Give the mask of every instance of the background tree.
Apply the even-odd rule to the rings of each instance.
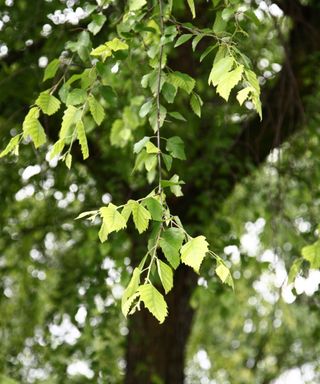
[[[318,211],[317,190],[317,110],[315,102],[318,93],[319,7],[316,1],[259,3],[236,1],[199,2],[193,10],[193,2],[174,1],[172,14],[168,16],[170,2],[74,2],[7,2],[1,9],[1,125],[3,149],[11,136],[20,135],[23,118],[26,134],[17,157],[12,156],[1,159],[1,260],[1,369],[4,381],[10,378],[23,382],[69,382],[182,383],[186,373],[188,383],[212,379],[222,383],[270,382],[286,369],[308,363],[316,370],[318,353],[317,296],[299,296],[296,304],[289,306],[280,299],[286,273],[304,245],[314,242]],[[146,196],[151,190],[144,173],[132,173],[135,156],[132,146],[150,133],[149,117],[156,136],[165,113],[158,103],[161,99],[173,114],[166,117],[160,135],[166,138],[180,136],[185,143],[187,162],[179,162],[183,155],[181,142],[174,139],[164,153],[175,158],[170,171],[170,157],[164,158],[163,179],[178,174],[187,184],[181,187],[185,196],[177,198],[168,193],[168,204],[173,214],[179,216],[188,233],[195,237],[205,234],[213,249],[232,270],[236,283],[236,293],[221,285],[215,274],[216,262],[206,257],[199,278],[190,268],[180,265],[175,272],[173,290],[167,295],[169,314],[162,326],[145,308],[135,313],[127,322],[120,312],[119,299],[145,252],[147,236],[138,237],[133,225],[128,224],[128,231],[112,234],[112,240],[99,244],[97,234],[101,224],[98,219],[93,226],[84,221],[73,221],[80,212],[95,209],[111,201],[120,204]],[[60,130],[65,108],[48,118],[60,106],[59,101],[39,92],[52,86],[51,92],[71,110],[82,108],[85,136],[77,120],[75,137],[63,137]],[[263,121],[251,111],[260,106],[253,90],[239,95],[252,97],[241,108],[235,97],[240,90],[255,85],[245,73],[250,67],[247,57],[251,59],[263,90]],[[155,179],[158,152],[147,143],[158,141],[144,141],[145,149],[137,156],[147,169],[149,183]],[[237,86],[227,104],[216,94],[216,88],[206,85],[218,51],[225,62],[221,73],[211,72],[210,81],[227,100],[228,90]],[[318,253],[304,254],[308,262],[298,263],[293,279],[302,267],[306,276],[310,265],[319,268]],[[35,102],[44,113],[39,118],[49,143],[56,143],[53,149],[44,144],[45,136],[39,127],[37,107],[27,108]],[[81,375],[72,375],[75,362],[80,360],[91,366]],[[244,247],[247,232],[260,241],[254,250]],[[70,170],[46,154],[48,150],[62,156]],[[179,195],[181,186],[174,180],[167,184]],[[38,67],[47,67],[45,89],[41,84],[43,73]],[[158,85],[163,75],[167,80],[160,96]],[[224,248],[231,245],[241,246],[241,267],[236,248]],[[14,140],[5,152],[18,152]],[[228,59],[231,51],[236,60],[231,68]],[[295,286],[298,294],[302,276],[297,276]],[[156,272],[151,281],[161,290]],[[268,158],[266,165],[259,171],[254,170]],[[192,26],[190,9],[197,15]],[[243,73],[232,73],[243,65]],[[154,197],[161,199],[160,187]],[[154,220],[154,210],[146,205]],[[207,55],[198,65],[204,51]],[[221,82],[225,71],[226,84]]]

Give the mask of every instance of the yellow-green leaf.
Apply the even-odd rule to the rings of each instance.
[[[208,243],[203,235],[197,237],[190,240],[185,244],[183,246],[180,251],[181,255],[181,259],[183,263],[193,268],[195,272],[199,273],[200,266],[208,250]]]
[[[157,271],[166,294],[173,288],[173,273],[171,267],[169,266],[165,263],[158,259],[157,260]]]
[[[60,102],[56,97],[52,95],[47,91],[41,93],[40,94],[35,103],[39,106],[44,113],[48,115],[52,115],[58,111],[60,107],[61,103]]]
[[[1,158],[7,155],[11,152],[13,152],[18,145],[21,138],[21,134],[19,134],[12,138],[11,139],[5,148],[0,154],[0,158]]]
[[[112,51],[127,50],[129,48],[128,44],[127,44],[119,39],[118,38],[114,38],[114,39],[104,44]]]
[[[90,111],[97,125],[100,125],[104,119],[105,115],[104,110],[102,106],[96,99],[93,95],[90,95],[88,99]]]
[[[84,160],[88,158],[89,156],[89,149],[88,147],[86,135],[84,125],[82,120],[79,120],[77,123],[76,128],[77,132],[77,136],[81,149],[81,150],[83,157]]]
[[[304,259],[306,260],[310,263],[310,267],[313,269],[319,269],[320,267],[320,240],[318,240],[318,241],[311,245],[310,245],[303,247],[301,252]]]
[[[126,221],[124,217],[118,212],[117,208],[114,204],[110,203],[107,207],[104,207],[100,208],[99,212],[102,219],[103,220],[101,228],[99,232],[99,237],[101,242],[103,242],[107,240],[109,234],[114,231],[118,231],[125,228],[126,226]]]
[[[68,153],[65,159],[65,163],[66,165],[69,170],[71,169],[72,161],[72,155],[69,153]]]
[[[150,219],[151,221],[151,216],[148,210],[142,206],[142,205],[137,202],[132,202],[132,208],[133,220],[136,228],[140,234],[145,231],[148,228],[149,224]]]
[[[65,110],[64,115],[62,121],[61,129],[59,134],[59,138],[61,139],[65,139],[70,133],[70,129],[72,125],[76,123],[76,118],[77,116],[78,110],[75,106],[69,105],[67,109]]]
[[[234,288],[233,280],[229,269],[225,264],[219,261],[218,260],[218,265],[215,271],[216,273],[219,277],[222,282],[227,284]]]
[[[191,93],[195,86],[195,80],[187,74],[176,71],[168,74],[168,82],[177,88],[180,88],[184,90],[189,94]]]
[[[185,236],[182,230],[178,228],[168,228],[162,233],[161,238],[159,244],[166,258],[172,267],[175,269],[179,266],[180,262],[180,258],[179,251],[182,245]]]
[[[145,306],[150,312],[154,317],[156,317],[160,324],[163,323],[168,313],[167,309],[167,305],[162,294],[151,284],[143,284],[138,289],[139,294],[140,292],[140,297]]]
[[[130,308],[133,302],[133,301],[140,295],[136,293],[140,283],[140,276],[141,272],[139,268],[135,268],[131,279],[128,285],[123,294],[121,302],[121,306],[122,312],[125,317],[128,315]]]
[[[43,82],[54,77],[55,76],[60,64],[60,63],[59,59],[54,59],[49,63],[45,69],[44,75]]]
[[[217,93],[227,101],[228,101],[230,94],[231,90],[239,83],[242,77],[243,69],[244,69],[242,65],[240,65],[235,69],[223,75],[220,80],[217,87]]]
[[[37,148],[46,142],[46,136],[43,128],[38,119],[39,117],[39,111],[38,107],[32,107],[29,112],[25,118],[23,124],[23,137],[25,138],[29,136],[34,143],[35,147]]]
[[[97,57],[101,57],[102,61],[104,62],[108,57],[112,56],[112,52],[110,48],[104,44],[101,45],[91,51],[90,55],[93,56]]]
[[[147,153],[152,154],[156,154],[160,152],[159,148],[152,143],[153,142],[148,141],[145,145]]]
[[[234,63],[234,59],[232,57],[228,56],[222,58],[216,62],[214,64],[211,71],[209,77],[208,82],[209,86],[211,83],[213,86],[217,86],[221,80],[221,77],[230,71]]]
[[[239,91],[236,97],[241,106],[248,97],[253,88],[251,87],[247,87]]]
[[[51,161],[54,157],[60,155],[64,148],[65,144],[65,143],[64,139],[60,139],[54,144],[50,152],[50,153],[49,157]]]

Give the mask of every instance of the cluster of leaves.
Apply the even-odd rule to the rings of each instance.
[[[164,191],[167,187],[175,196],[182,196],[182,181],[178,174],[170,175],[173,159],[186,160],[183,140],[178,135],[166,139],[159,134],[164,124],[173,121],[187,121],[179,111],[170,110],[178,93],[188,96],[192,111],[200,118],[203,102],[199,94],[195,92],[196,81],[188,74],[172,70],[167,64],[167,57],[172,50],[192,39],[192,47],[194,52],[202,39],[209,38],[212,43],[201,55],[200,61],[204,60],[211,52],[215,52],[211,71],[208,77],[208,83],[216,88],[217,93],[228,102],[232,90],[242,84],[236,96],[241,106],[246,100],[251,101],[261,118],[260,90],[259,83],[247,57],[239,51],[233,38],[237,31],[237,1],[232,1],[232,7],[219,1],[214,2],[214,7],[229,7],[218,13],[213,29],[200,29],[189,23],[178,23],[172,16],[173,2],[156,1],[152,12],[147,7],[147,0],[133,0],[128,3],[127,10],[116,28],[116,36],[93,49],[90,34],[97,36],[107,19],[97,7],[91,7],[91,21],[88,25],[88,30],[80,32],[77,41],[66,43],[66,49],[73,53],[69,60],[63,56],[50,62],[45,71],[44,82],[54,78],[53,86],[41,93],[25,118],[21,132],[13,138],[1,153],[0,158],[12,152],[18,154],[19,142],[31,139],[37,149],[48,140],[41,122],[41,113],[50,116],[58,112],[65,105],[58,139],[50,149],[50,158],[59,157],[70,170],[73,160],[71,151],[75,140],[79,142],[84,160],[89,157],[88,134],[104,121],[106,108],[112,104],[110,100],[118,96],[110,85],[110,76],[119,63],[128,64],[135,56],[135,49],[143,44],[145,50],[143,58],[149,63],[140,81],[142,96],[137,95],[113,123],[110,135],[111,146],[123,147],[133,140],[135,128],[148,122],[155,136],[145,136],[134,143],[133,152],[137,155],[133,171],[146,171],[148,182],[153,183],[158,175],[158,185],[149,195],[137,201],[131,200],[119,207],[111,203],[97,211],[86,212],[78,217],[89,216],[93,221],[98,214],[103,222],[98,236],[103,243],[110,233],[124,229],[131,214],[136,228],[140,234],[148,228],[151,220],[152,231],[148,245],[148,249],[139,266],[135,268],[132,278],[124,294],[122,309],[125,315],[139,309],[141,301],[159,321],[163,322],[167,314],[167,306],[163,296],[155,286],[160,281],[166,294],[173,288],[173,272],[181,261],[198,272],[203,259],[208,252],[217,260],[216,272],[222,281],[233,286],[231,275],[222,259],[209,250],[206,238],[202,235],[193,238],[184,229],[178,217],[171,215]],[[75,57],[86,66],[82,72],[68,75]],[[235,21],[236,29],[232,35],[217,25],[231,20]],[[187,0],[192,16],[196,17],[194,0]],[[180,30],[189,32],[181,35]],[[165,150],[162,144],[165,140]]]
[[[140,262],[139,266],[135,268],[130,282],[123,295],[122,302],[122,311],[124,315],[133,314],[140,306],[140,302],[144,303],[145,307],[162,323],[167,315],[167,305],[163,296],[154,285],[153,281],[160,282],[166,294],[173,288],[173,271],[177,269],[181,262],[190,267],[197,273],[206,254],[210,253],[217,261],[216,273],[222,281],[233,287],[233,281],[229,270],[221,258],[209,250],[206,238],[201,235],[193,238],[186,232],[177,216],[172,216],[168,207],[163,211],[163,204],[158,196],[153,192],[148,196],[139,201],[129,200],[125,205],[119,206],[110,203],[96,211],[91,211],[80,214],[78,218],[88,217],[93,222],[99,214],[102,221],[99,236],[101,242],[106,241],[110,233],[126,228],[128,220],[132,214],[134,224],[139,234],[147,230],[152,220],[152,232],[148,242],[148,250]],[[167,261],[163,261],[162,254]],[[162,198],[166,197],[163,192]]]

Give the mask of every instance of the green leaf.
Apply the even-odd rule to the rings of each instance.
[[[158,259],[157,260],[157,271],[166,294],[173,288],[173,273],[171,268],[165,263]]]
[[[194,113],[200,118],[201,116],[201,108],[203,104],[202,100],[201,100],[200,96],[194,93],[193,93],[190,100],[190,105]]]
[[[216,16],[214,24],[212,30],[213,28],[213,32],[217,34],[222,33],[226,30],[227,24],[227,23],[222,17],[222,12],[220,11],[216,13]]]
[[[144,149],[140,151],[136,158],[135,164],[132,172],[138,171],[142,171],[143,167],[145,164],[145,162],[149,155],[147,154],[145,149]]]
[[[165,82],[162,88],[162,93],[166,101],[171,104],[173,103],[177,93],[177,87],[169,83]]]
[[[169,151],[172,157],[182,160],[185,160],[186,158],[184,148],[184,144],[183,140],[179,137],[178,136],[174,136],[167,140],[166,147],[167,151]]]
[[[158,320],[160,324],[163,323],[168,313],[167,309],[167,305],[162,294],[151,284],[143,284],[138,289],[139,294],[140,292],[140,297],[146,307],[154,317]]]
[[[193,268],[195,272],[199,273],[200,266],[208,250],[208,243],[203,235],[197,237],[190,240],[185,244],[183,246],[180,251],[181,255],[181,259],[183,263]]]
[[[181,113],[177,112],[173,111],[175,112],[169,112],[169,115],[174,118],[178,120],[186,122],[187,121],[183,116]]]
[[[218,265],[215,271],[218,276],[222,282],[227,284],[233,288],[234,290],[234,285],[232,277],[229,269],[222,261],[218,260]]]
[[[147,75],[147,86],[148,84],[154,96],[155,95],[157,94],[159,84],[158,83],[159,78],[158,77],[158,72],[157,70],[153,70],[152,72]],[[166,75],[163,71],[161,74],[160,85],[160,93],[161,91],[166,79]],[[143,81],[140,82],[143,83]]]
[[[200,34],[198,35],[193,39],[192,44],[192,48],[194,52],[196,48],[199,43],[204,37],[206,35]]]
[[[216,48],[217,44],[215,44],[215,45],[207,47],[203,53],[201,54],[200,58],[200,62],[202,62],[205,58],[206,57]]]
[[[145,160],[145,167],[148,172],[156,168],[157,162],[157,156],[154,154],[147,154],[147,158]]]
[[[69,93],[68,94],[66,100],[66,105],[76,105],[83,104],[85,101],[87,97],[87,92],[84,90],[80,88],[75,88]]]
[[[84,160],[88,158],[89,156],[89,150],[86,137],[85,128],[82,120],[79,120],[76,126],[77,136],[81,149],[81,150],[83,157]]]
[[[59,59],[54,59],[49,63],[45,69],[44,74],[43,82],[54,77],[55,76],[60,64],[60,63]]]
[[[142,105],[139,112],[139,116],[142,118],[143,118],[149,114],[152,108],[153,104],[152,100],[150,100],[148,101]]]
[[[208,84],[212,83],[213,86],[217,86],[221,80],[221,77],[230,71],[234,63],[234,59],[230,56],[228,56],[221,59],[215,63],[214,64],[210,73],[208,81]]]
[[[21,134],[20,134],[18,135],[17,135],[12,138],[11,139],[5,148],[1,153],[0,151],[0,158],[1,158],[9,154],[9,153],[14,151],[18,145],[21,138]]]
[[[102,106],[96,99],[93,95],[90,95],[88,99],[89,104],[89,108],[92,115],[97,125],[100,125],[104,119],[105,117],[105,115],[104,110]]]
[[[318,241],[311,245],[303,247],[301,252],[304,259],[308,261],[310,264],[310,268],[313,269],[319,269],[320,267],[320,240],[318,240]]]
[[[140,10],[143,6],[147,4],[147,1],[145,0],[129,0],[129,10],[131,11],[135,11]]]
[[[76,123],[76,120],[78,109],[71,105],[70,104],[66,110],[65,109],[64,115],[62,121],[61,129],[59,134],[59,138],[61,139],[65,139],[70,133],[70,129],[72,125]]]
[[[102,28],[106,20],[106,17],[102,14],[96,14],[92,16],[92,20],[88,25],[88,30],[94,35],[96,35]]]
[[[178,228],[167,228],[162,234],[160,239],[159,244],[163,252],[165,257],[172,267],[175,269],[179,266],[180,262],[180,256],[179,251],[182,245],[185,236],[182,230]]]
[[[217,93],[227,101],[228,101],[230,94],[231,91],[240,81],[241,80],[244,67],[241,65],[235,69],[223,75],[222,76],[217,87]]]
[[[224,21],[227,21],[232,18],[235,12],[231,7],[226,7],[222,12],[221,16]]]
[[[101,242],[103,242],[107,240],[109,234],[114,231],[118,232],[120,230],[125,228],[126,226],[126,221],[122,214],[118,212],[117,207],[111,203],[106,207],[104,207],[100,208],[99,212],[102,219],[103,220],[101,228],[99,232],[99,237]]]
[[[144,200],[145,205],[146,203],[147,208],[151,215],[152,219],[153,220],[158,221],[162,221],[163,211],[163,207],[160,202],[156,199],[152,197],[150,197]]]
[[[181,185],[185,183],[181,180],[179,180],[179,176],[175,174],[169,179],[171,180],[163,180],[162,179],[161,184],[163,188],[169,187],[171,191],[176,197],[183,196]]]
[[[41,92],[35,103],[39,106],[44,113],[48,115],[52,115],[58,111],[60,107],[61,104],[59,100],[48,92],[49,91]]]
[[[303,260],[304,259],[300,258],[294,261],[290,269],[288,276],[288,284],[289,284],[293,283],[298,274],[299,274]]]
[[[185,35],[181,35],[176,42],[174,46],[175,48],[185,43],[191,39],[194,35],[192,34],[183,34]]]
[[[168,81],[173,85],[178,88],[180,88],[184,90],[189,94],[191,93],[195,86],[195,80],[187,74],[176,71],[175,72],[169,73],[168,76]]]
[[[125,147],[131,138],[132,134],[131,130],[129,128],[125,127],[124,122],[123,120],[118,119],[113,122],[110,135],[110,141],[112,145],[118,147],[122,148]]]
[[[195,8],[194,0],[187,0],[188,4],[192,14],[193,19],[194,18],[196,17],[196,13]]]
[[[132,208],[133,220],[136,228],[140,234],[145,231],[148,227],[149,225],[149,220],[151,220],[151,216],[148,210],[142,206],[142,205],[137,202],[133,202],[132,204]]]
[[[150,137],[146,136],[134,144],[133,152],[137,154],[141,152],[141,151],[145,146],[145,145],[150,139]]]
[[[128,285],[123,294],[121,302],[121,306],[122,312],[126,318],[128,314],[131,306],[134,300],[137,296],[135,296],[135,295],[140,283],[140,276],[141,272],[139,268],[135,268],[131,279]]]
[[[29,112],[25,118],[23,124],[23,137],[25,138],[29,136],[33,142],[36,148],[37,148],[46,142],[46,136],[43,128],[38,119],[39,117],[39,111],[38,107],[32,107]]]
[[[150,114],[149,121],[149,122],[154,132],[157,132],[158,128],[158,126],[157,111],[155,110]],[[166,117],[167,112],[166,108],[161,105],[160,108],[160,129],[163,125]]]
[[[170,171],[172,166],[172,160],[173,160],[172,156],[163,153],[161,154],[166,167],[167,171]]]

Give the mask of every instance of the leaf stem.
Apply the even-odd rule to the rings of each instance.
[[[163,226],[161,224],[161,226],[159,229],[159,230],[155,244],[153,248],[152,247],[153,251],[150,263],[147,269],[147,275],[145,279],[145,284],[148,283],[150,283],[150,275],[152,266],[154,262],[157,258],[157,250],[161,236],[162,230],[163,230]]]

